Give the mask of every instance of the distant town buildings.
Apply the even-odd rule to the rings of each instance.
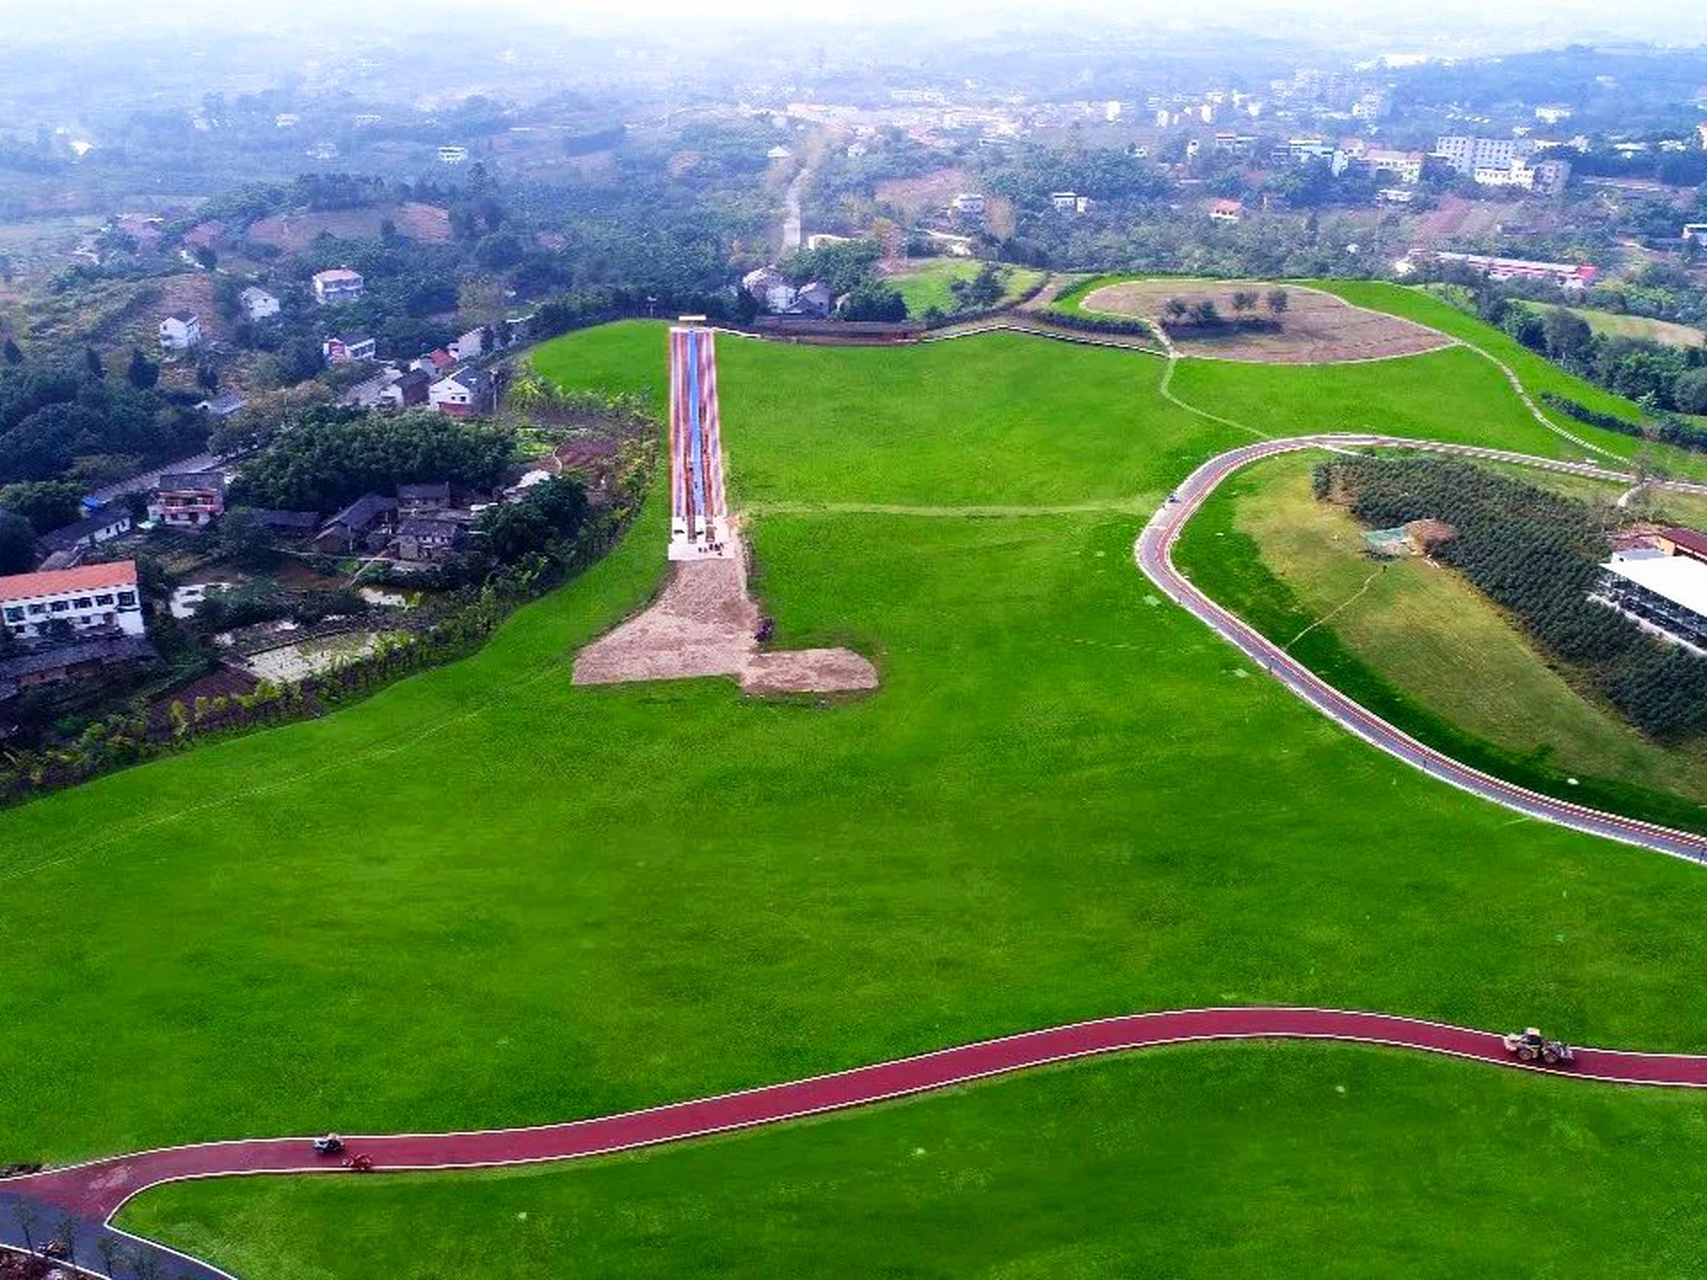
[[[1542,280],[1569,289],[1583,289],[1593,284],[1598,271],[1591,265],[1534,261],[1452,252],[1438,252],[1432,256],[1441,263],[1457,263],[1495,280],[1526,279]]]
[[[440,163],[448,165],[460,165],[467,162],[469,158],[469,152],[467,147],[459,145],[440,145],[437,151],[438,159]]]
[[[1464,136],[1442,136],[1437,139],[1434,154],[1444,160],[1462,175],[1472,176],[1480,169],[1496,170],[1509,168],[1513,160],[1518,159],[1518,142],[1514,139],[1500,139]]]
[[[1571,170],[1570,163],[1559,159],[1548,159],[1532,164],[1521,158],[1515,158],[1503,167],[1478,167],[1472,176],[1478,185],[1515,188],[1549,196],[1561,194],[1565,189]]]
[[[1562,104],[1543,104],[1534,108],[1534,119],[1546,124],[1557,124],[1572,118],[1574,111],[1572,107]]]

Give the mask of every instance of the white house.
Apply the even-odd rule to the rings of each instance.
[[[787,314],[820,318],[828,317],[834,305],[834,298],[830,287],[821,281],[813,281],[804,285],[797,291],[793,300],[786,310]]]
[[[768,265],[748,273],[742,279],[742,286],[757,302],[762,309],[771,312],[782,312],[794,303],[797,291],[782,272]]]
[[[465,146],[455,145],[441,145],[438,149],[438,158],[441,163],[449,165],[459,165],[466,162],[470,156],[468,150]]]
[[[176,312],[161,320],[159,326],[159,343],[162,349],[169,352],[183,352],[200,345],[203,339],[199,315],[189,312]]]
[[[982,215],[986,210],[986,198],[983,194],[963,192],[955,195],[950,201],[949,208],[952,213],[966,215]]]
[[[251,321],[259,321],[267,319],[278,314],[280,310],[280,300],[273,294],[257,286],[248,286],[238,295],[241,305],[245,313]]]
[[[495,389],[491,375],[479,369],[464,369],[443,378],[431,385],[428,392],[428,404],[435,411],[456,417],[466,417],[491,412],[495,405]]]
[[[28,638],[44,634],[52,623],[65,622],[75,633],[113,625],[126,634],[141,636],[145,631],[135,562],[130,560],[51,571],[0,577],[0,616],[14,636]]]
[[[365,286],[364,278],[357,272],[346,267],[341,267],[318,272],[311,278],[316,301],[321,305],[330,305],[359,298],[362,294]]]
[[[1572,118],[1574,111],[1572,107],[1562,104],[1544,104],[1534,107],[1534,116],[1537,120],[1547,124],[1557,124]]]
[[[482,325],[465,333],[451,343],[448,349],[453,357],[459,362],[477,359],[486,353],[486,339],[488,330]]]

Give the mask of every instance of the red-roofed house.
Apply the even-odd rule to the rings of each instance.
[[[1669,527],[1661,530],[1653,538],[1668,555],[1679,555],[1707,562],[1707,536],[1697,531],[1678,527]]]
[[[74,633],[110,626],[130,635],[145,635],[135,561],[127,561],[87,565],[69,569],[0,577],[0,617],[14,636],[29,638],[46,634],[53,623],[65,622]]]
[[[1216,199],[1210,203],[1209,215],[1212,220],[1227,223],[1236,223],[1242,220],[1244,213],[1243,203],[1235,199]]]

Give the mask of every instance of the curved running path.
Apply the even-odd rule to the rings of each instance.
[[[1178,571],[1172,560],[1172,549],[1186,522],[1223,481],[1243,467],[1275,455],[1307,449],[1410,448],[1506,462],[1596,478],[1631,481],[1630,475],[1591,464],[1565,462],[1494,449],[1369,434],[1325,434],[1263,441],[1221,453],[1195,470],[1151,519],[1138,538],[1133,554],[1140,568],[1167,596],[1212,628],[1306,702],[1360,738],[1400,760],[1475,795],[1529,817],[1701,863],[1707,863],[1707,837],[1582,806],[1513,784],[1468,766],[1429,747],[1341,693],[1276,644],[1202,592]],[[1668,487],[1699,493],[1707,492],[1707,485],[1673,481]]]
[[[1650,1054],[1579,1048],[1574,1068],[1523,1066],[1510,1057],[1497,1033],[1377,1013],[1290,1007],[1244,1007],[1144,1013],[1070,1024],[736,1093],[603,1117],[546,1126],[456,1133],[379,1135],[346,1138],[349,1150],[369,1154],[381,1171],[462,1169],[570,1160],[679,1141],[871,1104],[1078,1058],[1165,1045],[1248,1039],[1326,1040],[1405,1048],[1551,1074],[1630,1084],[1707,1088],[1707,1055]],[[167,1182],[239,1175],[345,1172],[337,1159],[317,1159],[306,1136],[210,1143],[155,1150],[0,1181],[0,1238],[18,1246],[16,1208],[27,1201],[37,1210],[36,1241],[47,1237],[67,1214],[79,1220],[80,1261],[94,1265],[93,1243],[125,1201],[144,1190]],[[224,1273],[173,1253],[178,1271],[201,1278]],[[128,1235],[132,1248],[154,1246]]]

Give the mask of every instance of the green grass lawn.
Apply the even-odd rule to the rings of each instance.
[[[1700,347],[1707,343],[1707,334],[1692,326],[1639,316],[1585,308],[1565,308],[1586,321],[1596,333],[1614,337],[1626,337],[1681,347]]]
[[[0,1039],[0,1159],[58,1158],[246,1134],[448,1128],[560,1120],[772,1081],[1077,1018],[1185,1004],[1282,1001],[1375,1008],[1494,1026],[1536,1021],[1579,1038],[1657,1048],[1707,1048],[1706,876],[1674,861],[1520,820],[1386,760],[1304,707],[1150,589],[1131,564],[1135,497],[1155,501],[1197,461],[1250,437],[1157,399],[1159,361],[1010,334],[891,351],[720,343],[725,436],[736,505],[751,505],[760,587],[785,643],[852,643],[879,663],[882,689],[850,702],[749,701],[728,681],[575,689],[567,680],[573,651],[647,598],[663,574],[664,511],[656,495],[631,538],[578,582],[520,612],[479,655],[403,682],[337,715],[204,748],[0,814],[0,1019],[22,1032]],[[1504,388],[1442,401],[1443,423],[1414,406],[1477,367],[1430,355],[1425,372],[1391,361],[1355,391],[1386,429],[1453,430],[1519,449],[1538,445],[1534,420],[1497,405]],[[579,333],[540,349],[538,366],[567,384],[663,393],[663,326],[630,323]],[[1351,383],[1278,377],[1265,402],[1239,380],[1192,385],[1191,402],[1258,422],[1325,420]],[[301,1274],[354,1274],[313,1235],[295,1237]],[[944,507],[938,515],[854,514],[835,503]],[[1322,1170],[1276,1153],[1277,1177],[1316,1183]],[[802,1194],[800,1232],[842,1230]],[[1665,1170],[1653,1160],[1641,1212],[1660,1213]],[[172,1194],[226,1204],[239,1189],[207,1186]],[[730,1143],[685,1155],[714,1164],[745,1148]],[[1089,509],[1014,516],[1025,504]],[[1424,1164],[1451,1156],[1422,1137]],[[1238,1086],[1252,1106],[1269,1085]]]
[[[917,319],[933,308],[947,316],[963,309],[951,290],[952,282],[973,279],[986,264],[976,260],[953,258],[920,259],[903,273],[885,277],[885,282],[896,288],[906,301],[909,315]],[[1004,266],[1000,268],[1004,283],[1003,301],[1013,301],[1041,282],[1044,272],[1035,269]]]
[[[1707,1274],[1699,1247],[1707,1206],[1694,1188],[1707,1150],[1707,1110],[1691,1097],[1516,1076],[1483,1066],[1346,1047],[1295,1044],[1197,1047],[1155,1051],[990,1082],[975,1088],[789,1127],[570,1167],[433,1178],[249,1180],[162,1188],[127,1208],[123,1223],[211,1257],[250,1280],[310,1280],[349,1275],[418,1280],[447,1275],[804,1278],[876,1275],[914,1279],[1327,1276],[1599,1275],[1672,1280]]]
[[[1707,743],[1667,750],[1640,736],[1612,709],[1568,682],[1491,601],[1458,573],[1422,560],[1373,561],[1366,553],[1362,527],[1346,509],[1313,498],[1309,473],[1326,455],[1310,454],[1272,459],[1248,469],[1234,493],[1233,526],[1254,541],[1265,564],[1296,596],[1313,622],[1323,621],[1372,670],[1445,719],[1520,756],[1541,757],[1565,773],[1598,775],[1707,804]],[[1616,498],[1619,487],[1574,477],[1552,477],[1547,485],[1576,497]],[[1549,474],[1511,466],[1501,470],[1529,483]]]

